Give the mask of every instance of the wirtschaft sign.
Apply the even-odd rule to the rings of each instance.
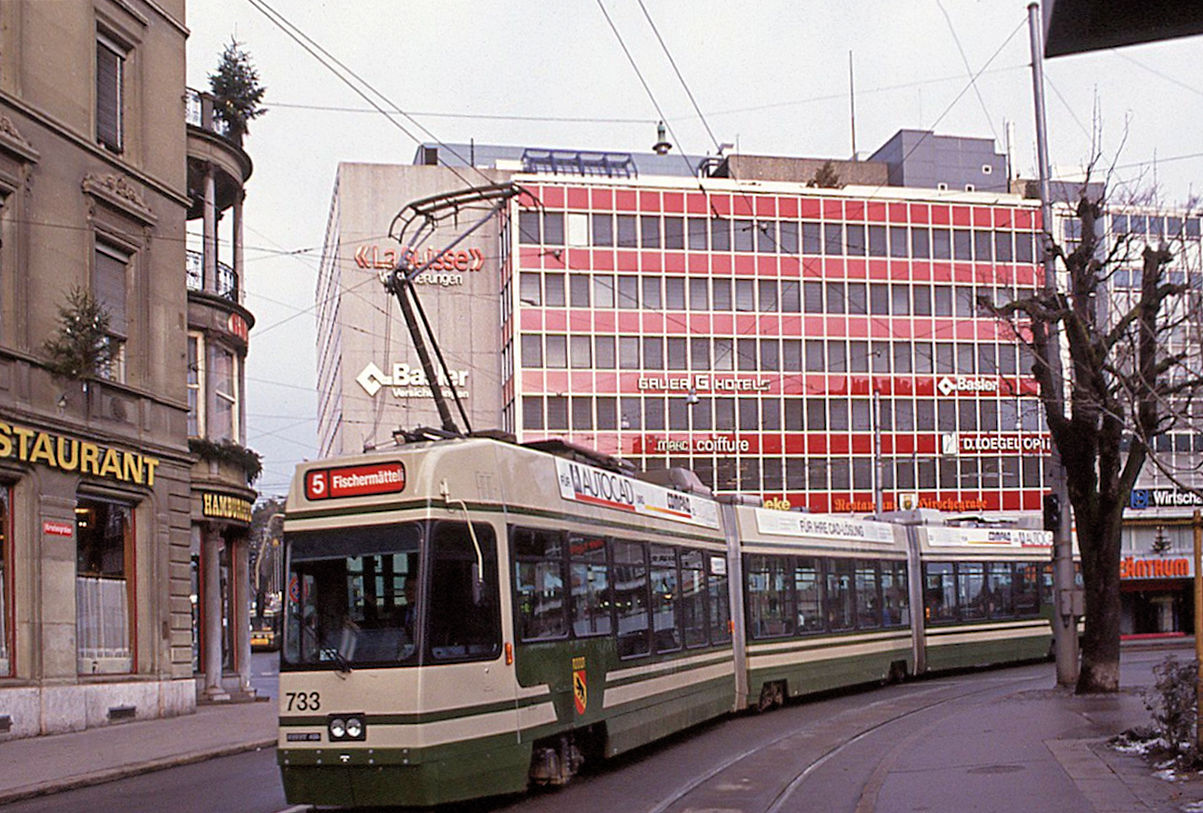
[[[1185,508],[1203,507],[1203,497],[1192,491],[1169,487],[1159,487],[1155,488],[1133,489],[1131,493],[1128,508],[1134,510],[1142,510],[1152,508]]]

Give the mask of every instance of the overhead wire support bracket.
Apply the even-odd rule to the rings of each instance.
[[[414,280],[432,266],[483,225],[511,199],[525,191],[519,185],[507,182],[434,195],[411,202],[401,209],[390,224],[389,236],[397,241],[401,247],[395,267],[379,275],[387,292],[396,297],[435,402],[444,431],[456,435],[461,434],[442,390],[443,381],[450,391],[467,433],[472,431],[466,410],[455,387],[448,366],[418,298]],[[439,224],[450,218],[457,218],[461,210],[475,210],[487,209],[469,228],[423,263],[415,263],[416,247],[432,237]],[[437,371],[429,349],[434,351],[442,376]]]

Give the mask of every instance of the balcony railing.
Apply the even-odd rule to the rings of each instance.
[[[238,275],[230,266],[219,261],[217,265],[217,277],[215,289],[208,291],[236,303],[240,302],[240,293]],[[193,291],[206,291],[203,284],[204,254],[199,251],[187,250],[186,255],[186,271],[187,289]]]
[[[214,97],[210,94],[188,88],[186,88],[186,123],[215,133],[229,139],[229,128],[227,123],[214,114]]]

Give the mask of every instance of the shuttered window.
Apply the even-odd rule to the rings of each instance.
[[[127,266],[129,262],[129,256],[119,250],[97,242],[95,252],[94,278],[93,280],[95,297],[108,312],[110,333],[121,338],[127,336],[127,316],[126,312],[127,292]]]
[[[121,112],[122,96],[121,92],[123,68],[125,55],[124,51],[106,38],[101,37],[96,41],[96,136],[98,143],[118,153],[122,150],[122,119]]]

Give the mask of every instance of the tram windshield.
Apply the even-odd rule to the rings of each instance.
[[[289,566],[283,658],[285,666],[306,667],[323,666],[347,669],[358,666],[405,665],[495,658],[500,650],[500,620],[495,537],[489,525],[442,521],[347,527],[286,534]]]
[[[336,665],[395,663],[415,659],[417,651],[419,569],[422,528],[418,523],[359,527],[295,533],[288,536],[290,567],[286,600],[285,662],[297,665],[329,664]]]

